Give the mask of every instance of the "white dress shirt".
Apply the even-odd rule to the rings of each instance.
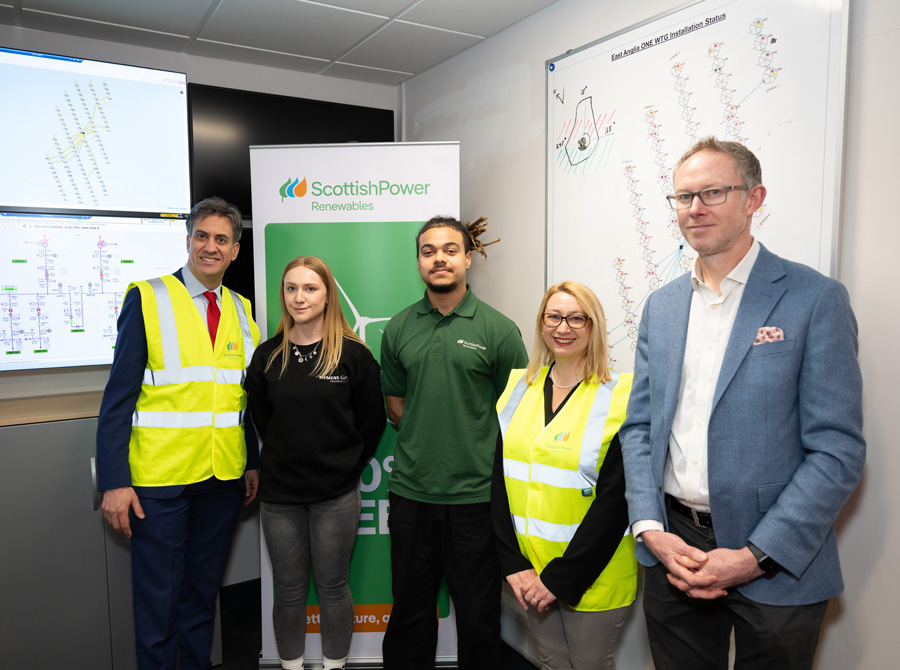
[[[738,264],[720,283],[721,296],[703,282],[698,258],[694,265],[691,276],[693,289],[679,391],[679,396],[669,437],[669,446],[664,478],[665,491],[687,506],[702,512],[710,512],[707,469],[708,427],[716,385],[727,345],[749,275],[759,253],[759,242],[754,240],[748,252]],[[635,537],[645,530],[655,529],[663,530],[662,524],[649,520],[641,520],[632,525]]]
[[[204,294],[208,289],[191,273],[189,265],[186,264],[182,269],[182,274],[185,286],[199,311],[204,324],[208,327],[207,318],[207,313],[209,302]],[[212,291],[216,294],[217,306],[221,309],[221,304],[222,283]]]

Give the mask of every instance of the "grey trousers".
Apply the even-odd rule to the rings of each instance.
[[[348,582],[350,558],[355,543],[360,509],[360,495],[357,487],[337,498],[305,505],[262,502],[260,508],[261,523],[272,567],[275,590],[273,613],[274,631],[280,659],[294,660],[305,654],[306,604],[310,578],[310,567],[314,573],[316,589],[319,597],[323,656],[332,659],[345,658],[349,650],[353,626],[353,604]]]
[[[539,613],[531,606],[528,611],[529,624],[537,642],[541,657],[541,670],[616,670],[614,656],[630,606],[599,612],[585,612],[577,611],[558,601],[543,613]]]

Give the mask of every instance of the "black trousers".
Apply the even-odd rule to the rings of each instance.
[[[446,578],[455,609],[458,643],[458,666],[460,670],[500,668],[501,645],[500,634],[500,604],[501,580],[494,542],[489,503],[446,505],[421,503],[389,493],[390,517],[392,591],[394,603],[383,642],[384,670],[421,670],[434,667],[438,631],[437,596],[442,576]]]
[[[727,670],[731,631],[735,633],[735,670],[807,670],[812,667],[820,629],[828,601],[802,606],[770,606],[751,601],[732,588],[726,596],[710,601],[690,598],[669,583],[666,570],[661,563],[644,571],[644,609],[655,670]],[[716,548],[714,529],[696,527],[689,519],[669,509],[670,531],[678,535],[689,544],[706,552]]]

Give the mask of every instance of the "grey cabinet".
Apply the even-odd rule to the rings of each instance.
[[[0,560],[0,654],[4,668],[42,668],[61,667],[94,670],[113,668],[105,531],[101,513],[94,506],[91,460],[94,453],[95,418],[0,428],[0,531],[3,537]]]
[[[95,452],[96,418],[79,419],[0,427],[0,668],[65,668],[69,670],[136,670],[131,587],[130,541],[105,525],[96,497],[92,465]],[[217,602],[216,632],[211,658],[214,665],[223,662]]]

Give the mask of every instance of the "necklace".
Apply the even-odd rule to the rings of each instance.
[[[292,343],[293,351],[298,360],[301,364],[313,358],[317,355],[317,350],[320,342],[317,342],[314,347],[312,351],[306,354],[301,354],[300,350],[299,345]]]
[[[583,377],[578,379],[573,383],[569,385],[561,385],[556,382],[553,373],[552,369],[549,374],[550,379],[553,385],[561,389],[567,389],[572,388],[578,384],[583,380]]]

